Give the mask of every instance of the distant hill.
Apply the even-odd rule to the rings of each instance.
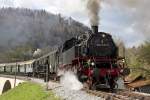
[[[83,33],[88,30],[88,27],[84,26],[83,24],[72,19],[71,17],[69,18],[62,17],[60,14],[56,15],[47,12],[43,10],[19,9],[21,8],[1,8],[0,11],[0,62],[5,61],[9,61],[9,60],[14,58],[19,59],[25,59],[21,57],[24,55],[28,55],[28,58],[32,55],[33,51],[38,48],[51,48],[61,44],[62,43],[66,40],[70,38],[79,34]]]

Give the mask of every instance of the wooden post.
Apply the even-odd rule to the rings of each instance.
[[[44,68],[45,70],[45,82],[48,82],[49,80],[49,57],[47,57]]]
[[[47,64],[46,67],[46,76],[45,74],[46,78],[46,82],[45,80],[46,84],[46,90],[48,90],[48,86],[49,78],[49,64]]]
[[[12,72],[12,65],[10,71]]]
[[[33,77],[35,77],[35,70],[36,62],[34,62],[32,66],[33,74],[32,78]]]
[[[26,63],[24,66],[24,72],[26,75]]]
[[[6,72],[6,66],[4,66],[4,72]]]
[[[46,82],[50,81],[49,80],[49,69],[48,71],[49,67],[50,66],[46,65]]]
[[[15,77],[14,84],[14,88],[16,85],[16,81],[17,69],[17,63],[16,61],[16,65],[15,69],[16,67],[15,72]]]
[[[20,71],[20,65],[18,65],[18,74]]]

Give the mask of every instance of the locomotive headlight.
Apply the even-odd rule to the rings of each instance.
[[[102,37],[105,38],[105,34],[102,34]]]
[[[90,64],[93,66],[96,64],[93,62]]]

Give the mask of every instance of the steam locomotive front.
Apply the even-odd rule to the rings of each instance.
[[[94,83],[104,84],[108,83],[107,85],[111,86],[110,87],[110,88],[114,88],[114,84],[115,84],[114,80],[117,76],[118,77],[120,71],[117,65],[117,60],[116,60],[118,56],[118,48],[115,44],[110,34],[103,32],[98,32],[98,26],[92,26],[93,30],[93,34],[88,38],[87,43],[87,55],[88,59],[86,59],[86,60],[88,64],[85,64],[86,67],[87,65],[90,67],[83,68],[83,71],[85,74],[86,75],[93,78],[92,81],[94,81]]]
[[[92,34],[88,41],[88,56],[103,57],[116,58],[117,56],[117,50],[118,52],[117,48],[118,49],[114,42],[113,41],[111,35],[108,34],[103,32],[98,32],[98,26],[92,26],[93,30],[93,33],[95,34]]]

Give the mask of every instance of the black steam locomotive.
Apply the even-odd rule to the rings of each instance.
[[[76,38],[73,38],[65,42],[61,48],[60,47],[58,56],[59,60],[59,64],[58,62],[59,67],[57,68],[64,70],[70,70],[74,71],[77,75],[80,81],[85,82],[88,84],[89,88],[102,87],[109,88],[111,89],[115,88],[116,84],[115,80],[119,77],[122,65],[121,67],[118,63],[119,58],[118,55],[118,48],[115,44],[110,34],[103,32],[98,32],[98,26],[92,26],[93,32],[92,34],[86,33],[88,34],[84,34]]]

